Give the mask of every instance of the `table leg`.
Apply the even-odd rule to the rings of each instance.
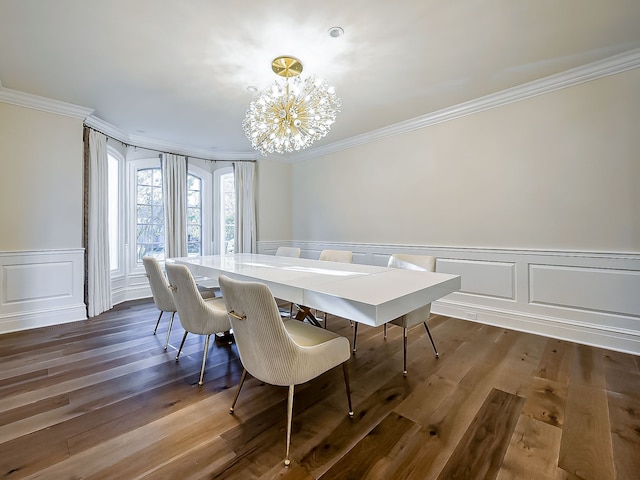
[[[312,325],[319,327],[321,326],[320,323],[315,316],[311,311],[311,308],[304,306],[296,304],[297,312],[294,318],[300,321],[308,320]]]

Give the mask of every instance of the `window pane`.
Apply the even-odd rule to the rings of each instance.
[[[151,206],[147,205],[137,204],[137,223],[142,224],[147,224],[151,223],[152,219],[152,210]]]
[[[137,184],[140,185],[146,185],[150,186],[152,183],[152,174],[151,169],[146,169],[142,170],[138,170],[137,175]]]
[[[188,198],[187,196],[188,201],[187,205],[190,207],[199,207],[200,205],[200,191],[189,191],[188,194]]]
[[[136,207],[137,225],[136,233],[137,255],[137,261],[141,262],[144,255],[152,256],[160,260],[164,260],[164,214],[162,200],[162,180],[160,168],[138,169],[137,176],[136,195],[137,203]]]
[[[117,270],[119,266],[119,226],[118,222],[119,214],[119,162],[113,155],[107,154],[108,164],[108,217],[110,268],[112,270]]]
[[[201,179],[197,177],[194,175],[189,175],[188,177],[188,181],[187,186],[188,190],[201,190]]]
[[[137,261],[141,262],[143,256],[148,255],[153,256],[160,260],[165,260],[164,229],[164,211],[162,189],[162,173],[161,168],[155,167],[138,170],[137,176],[136,195],[137,202],[136,209]],[[197,256],[202,254],[202,179],[190,173],[187,177],[187,198],[188,202],[187,215],[187,246],[189,255]]]
[[[201,235],[202,229],[202,204],[201,179],[193,174],[189,174],[187,178],[187,235],[188,256],[198,256],[202,255],[202,239]]]
[[[219,227],[220,233],[220,243],[221,253],[233,253],[235,249],[235,192],[234,177],[233,172],[220,175],[220,223]]]
[[[137,204],[142,205],[151,205],[152,201],[152,187],[146,187],[138,183],[137,194]]]
[[[155,187],[162,187],[162,173],[160,168],[153,168],[151,173],[152,173],[152,185]]]
[[[153,187],[152,193],[152,197],[151,202],[153,205],[161,207],[163,204],[162,186],[158,187]]]

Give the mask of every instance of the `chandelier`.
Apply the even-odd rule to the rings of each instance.
[[[313,76],[303,79],[299,76],[303,68],[301,62],[294,57],[282,56],[273,60],[272,69],[277,75],[287,78],[283,84],[277,82],[260,92],[250,103],[243,122],[243,129],[253,148],[265,155],[269,153],[289,153],[307,148],[328,133],[341,107],[341,101],[336,95],[334,89],[323,79]]]

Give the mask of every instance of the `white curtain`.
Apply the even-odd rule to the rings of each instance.
[[[87,270],[87,304],[88,316],[92,317],[112,308],[113,304],[111,295],[108,218],[108,164],[106,142],[106,136],[98,132],[88,129],[88,141],[85,145],[85,157],[87,173],[86,213],[86,248]]]
[[[186,157],[162,152],[161,157],[165,227],[165,258],[170,258],[187,256],[187,172],[187,164]]]
[[[252,253],[256,252],[256,228],[255,199],[255,162],[234,162],[234,172],[236,199],[235,247],[235,253]]]

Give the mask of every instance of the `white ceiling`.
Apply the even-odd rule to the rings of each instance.
[[[252,96],[245,88],[250,85],[263,88],[277,79],[270,67],[272,59],[282,54],[294,55],[304,63],[304,74],[318,74],[335,86],[343,106],[330,134],[315,145],[327,145],[640,47],[640,0],[324,0],[316,2],[293,0],[0,0],[0,80],[2,87],[94,109],[94,115],[128,135],[203,149],[217,156],[227,153],[254,153],[240,126]],[[341,26],[346,34],[336,39],[327,35],[330,27]]]

